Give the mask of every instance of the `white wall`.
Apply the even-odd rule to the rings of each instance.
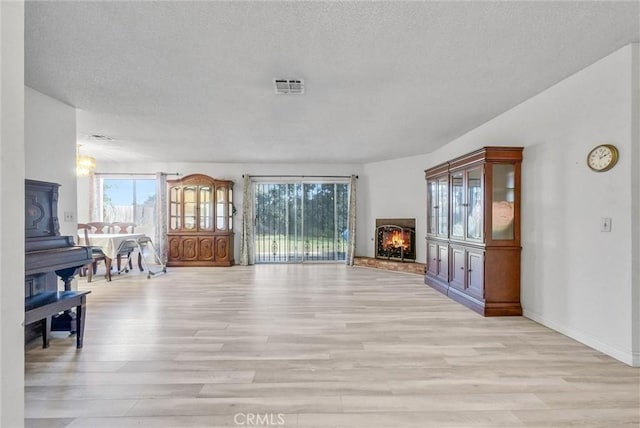
[[[59,191],[58,212],[61,235],[76,236],[76,216],[77,206],[75,166],[76,140],[76,113],[75,108],[25,86],[25,139],[26,177],[30,179],[53,182],[61,184]],[[73,213],[73,220],[65,221],[64,212]]]
[[[372,163],[363,165],[363,173],[359,181],[360,187],[360,193],[366,196],[359,206],[357,247],[359,256],[373,257],[375,253],[374,242],[375,222],[376,218],[416,218],[416,248],[417,262],[426,263],[426,184],[424,170],[439,163],[449,159],[444,156],[440,156],[441,161],[434,161],[436,154],[422,155]],[[440,150],[445,151],[448,146]]]
[[[632,108],[631,151],[632,166],[631,171],[632,177],[631,181],[632,187],[632,241],[632,264],[631,268],[632,286],[632,296],[631,301],[633,318],[632,325],[634,330],[632,347],[635,361],[640,360],[640,44],[635,44],[633,47],[632,70],[636,73],[632,76],[632,100],[631,104]]]
[[[24,320],[24,213],[24,43],[24,3],[20,1],[8,2],[0,1],[0,209],[0,375],[2,381],[0,387],[0,427],[16,427],[24,425],[24,330],[22,324]]]
[[[243,202],[242,197],[242,175],[246,173],[253,176],[262,175],[297,175],[309,177],[314,175],[331,176],[348,176],[352,174],[360,174],[363,166],[356,164],[255,164],[231,163],[143,163],[139,162],[125,163],[114,163],[98,162],[96,173],[153,173],[158,172],[179,173],[183,176],[195,173],[202,173],[216,178],[234,181],[233,203],[237,211],[234,221],[235,238],[234,243],[235,260],[239,261],[241,223]],[[89,221],[89,179],[84,177],[78,177],[78,196],[79,222]],[[169,176],[169,180],[179,178],[176,176]]]
[[[426,186],[424,178],[425,160],[424,155],[396,160],[372,163],[364,165],[362,178],[359,182],[360,186],[360,195],[364,195],[359,206],[358,217],[357,255],[362,256],[373,257],[375,253],[375,218],[416,218],[416,261],[422,263],[426,262]]]
[[[365,165],[364,172],[368,186],[367,227],[371,229],[372,219],[389,215],[388,196],[393,195],[406,204],[405,213],[418,213],[422,220],[418,225],[418,236],[424,237],[425,224],[426,186],[421,171],[478,148],[489,145],[524,146],[522,190],[522,302],[525,315],[629,364],[640,365],[640,354],[637,342],[638,298],[638,245],[632,246],[632,234],[638,240],[638,210],[632,213],[632,202],[638,207],[637,171],[639,167],[638,136],[637,91],[639,71],[637,65],[638,46],[628,45],[429,155]],[[590,148],[602,143],[614,143],[620,151],[620,160],[615,168],[605,173],[593,173],[584,163]],[[612,217],[612,233],[600,233],[600,217]],[[418,254],[422,261],[425,257],[425,242],[419,239]]]

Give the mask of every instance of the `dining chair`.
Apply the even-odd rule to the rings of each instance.
[[[134,233],[136,225],[135,223],[129,222],[113,222],[115,223],[111,223],[111,225],[113,233],[119,233],[123,234],[128,233]]]
[[[113,233],[127,234],[128,233],[134,233],[136,224],[131,222],[115,222],[111,224]],[[129,247],[123,247],[123,249],[118,252],[117,259],[117,268],[119,273],[121,270],[121,260],[124,255],[129,261],[129,269],[133,269],[132,261],[130,255],[133,250]]]
[[[78,223],[77,228],[79,237],[83,239],[85,246],[91,247],[92,253],[92,262],[81,269],[81,275],[86,272],[87,280],[90,283],[93,275],[97,272],[97,266],[99,261],[103,261],[105,265],[107,282],[111,280],[110,270],[107,265],[106,257],[100,248],[91,246],[91,243],[88,234],[94,231],[94,227],[89,224]]]
[[[90,222],[85,224],[91,227],[91,229],[89,233],[101,234],[108,233],[112,233],[112,231],[113,227],[111,223],[103,222]]]

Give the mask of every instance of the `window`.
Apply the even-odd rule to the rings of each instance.
[[[156,223],[156,181],[154,176],[103,176],[95,175],[99,180],[100,197],[99,202],[99,214],[101,218],[96,220],[110,223],[117,222],[132,222],[136,224],[136,232],[146,233],[149,237],[153,235]]]

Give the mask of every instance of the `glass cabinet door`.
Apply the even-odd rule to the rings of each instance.
[[[437,192],[438,196],[437,229],[437,234],[441,236],[448,236],[448,214],[449,216],[448,207],[448,178],[440,178],[438,181],[438,188]]]
[[[213,227],[213,190],[211,186],[201,186],[199,190],[199,230],[211,230]]]
[[[228,192],[229,203],[228,210],[228,227],[230,231],[233,229],[233,193],[232,189],[229,189]]]
[[[467,231],[466,238],[472,240],[482,240],[483,236],[483,209],[482,186],[482,168],[477,168],[467,172]]]
[[[464,212],[465,204],[464,200],[465,196],[464,191],[464,176],[463,172],[451,173],[451,237],[464,238]]]
[[[226,230],[226,225],[227,215],[226,208],[228,203],[227,194],[227,187],[218,187],[216,190],[216,230]]]
[[[184,201],[183,205],[184,211],[184,229],[189,230],[196,230],[197,208],[197,186],[190,185],[183,188],[183,195]]]
[[[438,183],[434,180],[429,180],[427,183],[427,234],[436,234],[437,229],[438,213]]]
[[[514,240],[514,212],[515,190],[515,166],[512,164],[494,164],[492,174],[492,205],[491,209],[492,215],[491,231],[493,240]]]
[[[170,189],[169,202],[169,226],[170,230],[178,230],[182,227],[182,223],[181,219],[182,211],[181,189],[178,187],[173,187]]]

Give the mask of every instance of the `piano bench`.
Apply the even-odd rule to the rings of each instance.
[[[83,339],[85,316],[86,295],[91,291],[45,291],[36,294],[25,299],[25,326],[36,322],[44,320],[43,333],[43,348],[49,347],[49,340],[51,329],[51,318],[52,316],[69,309],[76,308],[76,348],[82,348],[83,344]]]

